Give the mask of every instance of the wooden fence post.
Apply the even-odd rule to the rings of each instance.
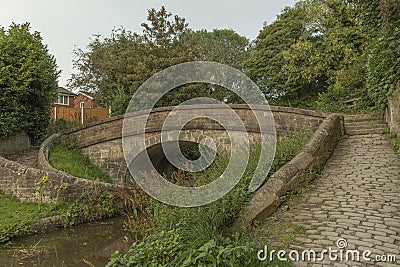
[[[84,124],[84,107],[82,104],[81,111],[81,124]]]

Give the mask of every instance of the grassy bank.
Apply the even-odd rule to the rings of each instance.
[[[14,238],[34,234],[35,230],[31,228],[31,224],[40,219],[61,214],[63,227],[66,227],[83,223],[90,222],[105,218],[108,218],[120,212],[122,207],[119,205],[120,201],[114,194],[101,192],[95,188],[88,188],[88,192],[83,193],[80,197],[72,199],[59,199],[53,203],[40,203],[40,213],[38,202],[22,202],[15,198],[0,191],[0,243],[8,241]],[[46,191],[51,190],[49,187]]]
[[[49,163],[55,168],[77,177],[92,180],[97,180],[103,182],[111,183],[112,181],[108,175],[103,172],[100,168],[90,162],[89,158],[86,155],[82,154],[80,150],[76,148],[74,139],[67,136],[61,136],[49,154]],[[81,126],[81,124],[77,122],[71,122],[61,119],[51,122],[47,130],[47,137],[53,134],[69,129]]]
[[[82,154],[80,150],[75,148],[68,148],[61,145],[55,145],[53,149],[49,152],[49,161],[52,166],[57,169],[77,177],[92,180],[96,180],[108,183],[113,183],[109,176],[104,173],[100,168],[90,162],[89,158],[86,155]]]
[[[49,204],[41,204],[41,212],[38,212],[38,207],[37,203],[22,203],[18,200],[0,191],[0,243],[7,241],[12,238],[16,236],[20,236],[32,233],[32,231],[30,228],[30,224],[35,221],[43,218],[60,214],[61,210]]]
[[[222,234],[222,229],[231,223],[234,217],[252,196],[247,189],[257,164],[258,158],[257,148],[252,148],[249,163],[242,178],[233,190],[217,201],[203,206],[192,208],[182,208],[169,206],[148,198],[144,194],[142,202],[146,203],[140,211],[143,216],[136,216],[131,213],[129,226],[136,231],[140,230],[145,235],[143,242],[134,243],[127,255],[114,254],[107,266],[250,266],[289,266],[283,262],[258,262],[257,253],[259,249],[245,233],[237,233],[227,236]],[[273,172],[293,158],[310,138],[311,133],[307,131],[302,131],[289,136],[281,137],[278,140],[276,154],[271,171]],[[216,179],[223,171],[228,162],[228,158],[218,156],[212,166],[201,172],[189,174],[180,174],[190,176],[179,179],[181,181],[189,178],[196,181],[196,186],[208,183]],[[138,202],[137,197],[133,201]]]

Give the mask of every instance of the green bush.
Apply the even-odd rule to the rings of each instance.
[[[42,42],[42,38],[38,32],[30,33],[30,27],[28,23],[20,25],[12,24],[7,31],[0,27],[0,136],[8,135],[23,130],[28,133],[33,142],[37,142],[45,133],[50,120],[50,104],[56,95],[58,86],[57,81],[59,75],[54,57],[50,55],[47,48]]]
[[[114,194],[105,192],[101,192],[95,188],[92,188],[86,192],[82,193],[82,195],[72,201],[70,200],[63,200],[68,204],[63,214],[63,223],[65,227],[79,224],[85,222],[90,222],[98,220],[102,218],[108,218],[116,214],[118,210],[117,198]]]
[[[132,246],[127,255],[122,255],[118,252],[114,253],[106,267],[121,266],[178,266],[182,267],[213,266],[241,266],[291,266],[288,264],[276,261],[272,262],[260,262],[257,258],[257,248],[245,238],[237,234],[232,238],[228,238],[220,236],[216,239],[211,239],[198,247],[190,249],[186,249],[182,242],[182,238],[177,229],[167,231],[162,231],[149,236],[142,242],[135,242]]]
[[[395,27],[394,29],[388,29],[382,32],[382,34],[375,39],[372,46],[368,60],[367,69],[367,83],[368,95],[378,108],[384,108],[387,104],[387,98],[389,94],[400,88],[400,28]]]

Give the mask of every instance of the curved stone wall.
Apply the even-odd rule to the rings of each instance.
[[[69,186],[67,190],[61,192],[60,197],[78,197],[84,192],[94,187],[100,191],[113,192],[118,188],[124,188],[119,186],[78,178],[54,169],[48,162],[48,152],[54,141],[61,134],[57,134],[48,138],[41,146],[38,157],[38,165],[40,169],[30,168],[4,158],[0,156],[0,188],[5,192],[13,195],[23,201],[35,201],[35,184],[44,175],[49,176],[48,188],[49,193],[43,201],[49,202],[55,199],[57,190],[51,190],[56,186],[66,182]],[[84,126],[61,133],[62,134],[76,137],[77,145],[89,156],[92,161],[100,166],[110,174],[126,172],[126,166],[125,169],[122,162],[121,130],[124,116],[117,116],[99,122],[95,122]],[[306,128],[316,130],[328,114],[323,112],[281,107],[271,107],[275,121],[277,132],[282,133]],[[152,110],[148,126],[149,144],[155,144],[157,140],[155,136],[159,130],[161,124],[173,107],[166,107]],[[246,105],[230,105],[244,121],[248,131],[257,133],[258,129],[254,125],[254,116]],[[204,121],[198,121],[190,124],[184,129],[188,131],[201,128],[206,131],[222,131],[221,126]],[[138,112],[130,114],[132,116],[144,115]],[[150,141],[153,136],[153,142]]]
[[[59,198],[76,198],[82,195],[83,192],[92,190],[94,187],[100,192],[109,192],[113,193],[117,188],[121,188],[120,186],[78,178],[56,170],[52,168],[47,170],[42,170],[28,167],[13,161],[0,157],[0,189],[6,193],[14,196],[22,201],[36,201],[37,199],[35,194],[36,190],[36,183],[44,176],[48,176],[49,180],[46,184],[47,192],[43,200],[45,202],[51,202],[56,199],[57,193],[56,186],[63,184],[68,184],[68,189],[60,191]]]

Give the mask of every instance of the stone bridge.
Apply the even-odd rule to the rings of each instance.
[[[124,184],[130,176],[124,159],[122,141],[121,142],[124,117],[125,116],[121,115],[97,122],[64,133],[75,138],[77,147],[81,149],[90,159],[94,163],[104,170],[117,184]],[[267,113],[272,111],[275,122],[276,132],[280,134],[287,132],[303,129],[309,129],[315,131],[327,115],[327,113],[292,108],[278,107],[271,107],[270,109],[264,106],[259,106],[250,108],[246,105],[238,105],[229,105],[240,118],[247,130],[250,142],[256,140],[259,136],[260,130],[254,112],[263,113]],[[217,152],[222,153],[229,151],[229,137],[225,129],[220,124],[213,120],[205,118],[198,118],[187,123],[181,132],[179,137],[181,149],[187,148],[197,144],[206,136],[211,138],[216,142]],[[145,140],[146,148],[150,158],[157,170],[161,172],[167,161],[163,153],[161,142],[161,131],[164,121],[173,109],[173,107],[155,108],[149,115],[145,131]],[[138,111],[129,115],[131,121],[141,120],[146,116],[144,112]],[[189,113],[203,113],[198,107],[186,106],[185,111]],[[205,110],[214,110],[222,107],[210,104],[208,105],[201,105],[201,109]]]
[[[254,238],[261,246],[268,244],[273,248],[294,249],[300,252],[306,250],[314,249],[318,252],[329,247],[337,248],[338,240],[344,240],[348,249],[370,250],[372,261],[333,261],[328,258],[320,262],[300,261],[293,264],[300,266],[398,266],[400,258],[400,159],[390,147],[390,141],[382,134],[386,125],[380,116],[365,115],[344,117],[323,112],[281,107],[271,107],[277,133],[282,134],[306,128],[314,132],[311,139],[297,156],[273,174],[263,186],[258,190],[233,227],[240,227],[244,225],[255,234]],[[38,165],[40,169],[31,168],[0,157],[0,189],[23,200],[35,200],[33,184],[43,175],[49,175],[51,187],[67,181],[70,185],[66,194],[78,196],[90,186],[95,186],[105,191],[111,191],[120,186],[89,181],[68,175],[52,168],[47,160],[48,151],[59,135],[54,135],[43,143],[38,155]],[[125,183],[127,173],[124,161],[121,135],[124,116],[118,116],[65,132],[64,136],[75,137],[77,145],[92,161],[103,169],[121,186]],[[219,153],[229,149],[226,140],[227,136],[222,126],[211,120],[200,118],[185,125],[181,135],[182,147],[194,145],[205,136],[216,137]],[[160,126],[174,107],[157,108],[151,112],[146,129],[146,148],[155,165],[163,165],[165,160],[160,152]],[[243,121],[250,138],[256,139],[260,131],[251,110],[246,105],[230,105]],[[378,255],[395,256],[397,261],[385,262],[374,261]],[[391,109],[389,119],[390,127],[395,121],[398,129],[399,122],[395,112]],[[304,186],[305,182],[310,182],[311,175],[315,179],[308,188]],[[143,114],[139,112],[131,115],[139,119]],[[293,192],[303,191],[293,200]],[[260,107],[260,112],[270,112]],[[53,195],[49,195],[47,201],[52,200]],[[399,108],[400,104],[396,102],[395,107]],[[256,225],[251,223],[258,221]]]

